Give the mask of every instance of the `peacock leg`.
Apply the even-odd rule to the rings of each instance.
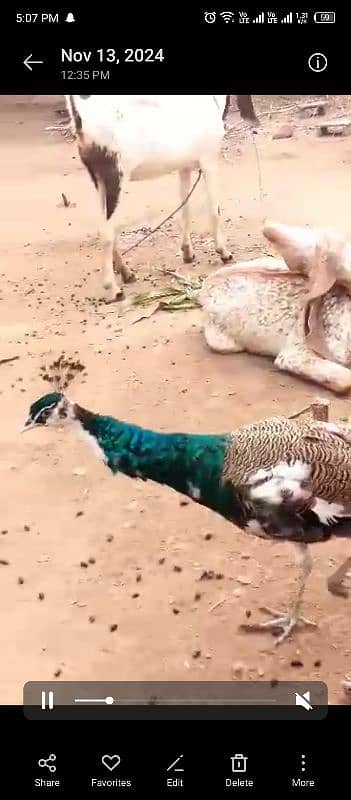
[[[333,594],[344,597],[348,597],[350,593],[351,577],[351,557],[348,557],[328,579],[327,582],[328,590]]]
[[[303,543],[294,543],[295,556],[296,562],[300,568],[298,579],[299,586],[297,594],[287,612],[277,611],[270,608],[264,607],[260,610],[273,616],[273,619],[266,622],[250,625],[246,624],[240,627],[245,630],[250,631],[264,630],[270,628],[283,630],[281,634],[276,640],[277,645],[284,641],[296,626],[301,624],[309,626],[317,627],[315,623],[301,616],[300,612],[306,583],[312,569],[312,558],[307,544]]]

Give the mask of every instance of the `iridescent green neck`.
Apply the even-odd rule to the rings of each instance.
[[[168,486],[181,493],[229,518],[233,517],[235,501],[232,488],[222,483],[222,468],[229,440],[228,435],[201,435],[177,433],[164,434],[144,429],[108,416],[95,415],[75,405],[75,415],[80,422],[84,430],[92,436],[103,452],[108,466],[115,473],[120,471],[133,478],[149,479]]]

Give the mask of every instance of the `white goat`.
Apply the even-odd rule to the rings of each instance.
[[[114,270],[121,275],[124,283],[135,279],[134,273],[124,263],[118,249],[116,215],[122,185],[128,180],[135,181],[158,177],[174,171],[179,171],[181,201],[185,200],[191,188],[191,175],[193,170],[201,169],[204,180],[212,231],[216,250],[225,264],[232,256],[226,246],[220,229],[219,218],[218,192],[216,184],[219,153],[224,132],[223,117],[227,99],[225,95],[166,95],[150,96],[144,95],[94,96],[66,95],[66,101],[78,143],[79,154],[100,194],[105,222],[103,284],[109,301],[123,298],[123,290],[117,283]],[[183,229],[182,249],[184,262],[191,262],[194,257],[190,234],[189,206],[186,202],[182,209]]]
[[[244,351],[274,357],[277,367],[315,382],[337,393],[345,393],[351,389],[351,356],[351,245],[335,233],[268,223],[264,229],[265,236],[275,244],[282,258],[261,258],[220,269],[208,277],[202,287],[199,298],[206,315],[204,334],[210,348],[222,354]]]

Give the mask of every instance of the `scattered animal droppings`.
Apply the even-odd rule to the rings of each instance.
[[[251,613],[253,613],[249,610],[245,610],[247,611],[245,613],[247,618],[250,618],[251,617]]]
[[[182,567],[176,565],[173,567],[173,571],[178,573],[182,572]]]
[[[6,535],[8,532],[8,530],[2,530],[1,533],[2,535]]]
[[[59,670],[58,668],[54,674],[55,679],[56,678],[60,677],[61,673],[62,675],[62,671],[59,667]]]
[[[211,540],[213,538],[213,534],[209,533],[207,533],[206,535],[205,533],[204,539],[207,541]]]
[[[45,599],[45,594],[43,592],[39,592],[38,597],[39,600],[42,601]]]
[[[89,558],[88,560],[89,564],[94,564],[96,563],[96,559],[94,558]]]
[[[24,578],[22,577],[18,577],[18,581],[17,581],[19,585],[23,585],[24,583]]]
[[[220,580],[224,579],[224,575],[221,573],[216,573],[215,576],[216,580]]]
[[[88,568],[88,563],[84,561],[81,561],[80,564],[81,567],[84,568]]]
[[[290,663],[291,666],[296,668],[300,668],[304,666],[302,661],[298,659],[293,659]]]
[[[5,559],[0,559],[0,565],[5,565],[3,566],[9,565],[9,561]]]
[[[196,602],[200,600],[202,596],[202,594],[198,592],[197,592],[194,597],[194,601]]]
[[[204,570],[199,579],[200,580],[212,580],[215,576],[215,574],[213,570]]]
[[[79,517],[83,516],[84,512],[82,511],[78,511],[75,516],[78,517]]]
[[[30,530],[30,526],[26,525],[24,525],[24,531],[29,532]]]
[[[194,659],[198,659],[201,655],[201,650],[197,649],[192,652],[192,658]]]
[[[136,576],[136,582],[141,582],[142,578],[142,576],[139,572]]]
[[[314,667],[316,668],[320,668],[322,665],[321,659],[320,661],[319,659],[314,662]]]
[[[111,543],[112,542],[114,538],[113,535],[109,535],[106,537],[106,541],[109,543]]]
[[[163,565],[164,564],[166,559],[164,558],[166,557],[163,557],[159,559],[158,563],[161,565]]]
[[[118,628],[118,624],[111,624],[109,627],[110,632],[115,632]],[[95,620],[95,617],[92,617],[88,619],[90,620],[93,621]]]
[[[189,505],[189,501],[187,500],[182,499],[181,501],[180,499],[179,505],[181,506],[185,506]]]
[[[138,593],[133,593],[132,595],[132,599],[135,599],[139,597],[141,595]]]
[[[175,608],[172,608],[172,612],[174,615],[178,615],[180,613],[179,609]]]

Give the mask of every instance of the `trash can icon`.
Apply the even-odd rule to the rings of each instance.
[[[231,757],[232,768],[232,772],[235,773],[245,773],[246,771],[248,758],[242,754],[235,754],[235,755]]]

